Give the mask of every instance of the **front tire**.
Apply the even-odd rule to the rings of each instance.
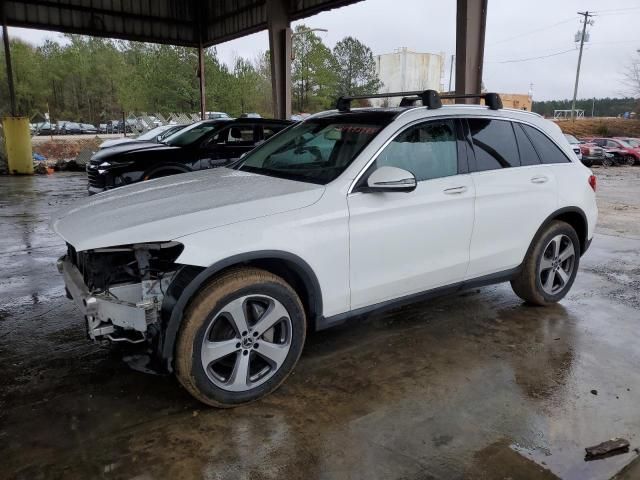
[[[232,269],[210,283],[198,293],[187,308],[176,346],[176,372],[178,380],[193,396],[205,404],[217,407],[232,407],[258,400],[276,389],[294,369],[302,351],[306,334],[306,320],[304,310],[297,294],[283,279],[266,271],[254,268]]]
[[[580,243],[577,235],[572,226],[562,221],[554,220],[539,233],[533,241],[525,258],[523,267],[516,277],[510,282],[514,292],[521,298],[532,305],[548,305],[560,301],[569,291],[575,279],[579,265],[580,255]]]
[[[635,160],[634,156],[630,155],[626,155],[624,161],[625,159],[625,164],[628,166],[632,166],[635,164]]]

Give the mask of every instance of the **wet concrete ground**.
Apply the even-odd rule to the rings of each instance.
[[[596,237],[583,262],[573,290],[561,304],[548,308],[525,307],[506,285],[489,287],[376,315],[347,326],[311,335],[296,371],[278,391],[261,402],[232,410],[207,409],[190,397],[171,377],[149,376],[131,371],[121,363],[116,348],[101,349],[85,341],[81,315],[65,297],[54,259],[64,253],[64,244],[47,229],[50,212],[84,194],[85,180],[82,174],[59,174],[48,177],[0,178],[0,478],[53,478],[162,479],[166,478],[329,479],[429,479],[434,478],[605,479],[628,467],[618,478],[640,478],[640,468],[633,448],[640,447],[640,349],[637,342],[640,319],[640,234],[614,216],[640,207],[637,182],[629,181],[640,169],[598,169],[605,228]],[[619,435],[631,441],[631,452],[597,461],[584,462],[584,448]]]

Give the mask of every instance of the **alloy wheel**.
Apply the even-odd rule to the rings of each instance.
[[[540,262],[538,275],[543,289],[548,295],[556,295],[562,291],[567,285],[572,275],[575,264],[575,249],[572,241],[567,235],[561,234],[553,237],[544,249]]]
[[[625,162],[627,166],[633,166],[635,162],[635,158],[631,155],[629,155],[625,157]]]
[[[202,366],[211,382],[221,389],[233,392],[242,392],[255,388],[270,379],[279,369],[286,359],[291,347],[292,327],[290,316],[285,307],[275,298],[264,295],[247,295],[231,301],[221,309],[209,323],[202,342],[201,355]]]

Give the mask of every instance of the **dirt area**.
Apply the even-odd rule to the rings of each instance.
[[[638,347],[638,321],[640,317],[640,248],[638,167],[610,168],[594,168],[599,178],[600,223],[593,244],[581,261],[580,272],[571,293],[557,306],[536,309],[522,304],[507,284],[483,288],[369,317],[341,327],[309,335],[298,369],[275,394],[248,406],[230,410],[207,409],[190,397],[172,377],[151,376],[131,371],[120,361],[121,351],[115,347],[101,348],[86,341],[81,315],[67,298],[54,262],[66,249],[46,225],[53,211],[87,193],[85,175],[66,173],[34,177],[0,177],[0,458],[0,478],[5,479],[328,479],[577,479],[638,478],[638,455],[632,450],[640,446],[640,351]],[[632,444],[629,452],[597,461],[584,461],[584,448],[614,437],[624,437]]]
[[[640,170],[639,166],[627,167],[603,167],[595,166],[591,169],[597,177],[598,187],[598,206],[600,214],[597,227],[597,231],[608,234],[640,239]]]
[[[579,138],[589,136],[602,136],[609,137],[618,136],[640,138],[640,120],[633,119],[633,120],[628,119],[608,118],[604,119],[596,118],[594,119],[588,118],[573,121],[569,120],[561,120],[556,122],[564,132],[574,135]]]

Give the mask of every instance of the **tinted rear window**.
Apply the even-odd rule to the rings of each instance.
[[[473,142],[475,157],[475,171],[482,171],[519,166],[519,154],[513,129],[510,122],[504,120],[482,119],[469,119],[468,122]]]
[[[539,158],[530,140],[524,132],[521,125],[517,123],[513,124],[515,131],[520,154],[521,166],[536,165],[541,163]]]
[[[548,137],[538,130],[527,125],[521,125],[536,150],[543,164],[569,163],[571,161],[568,158]]]

